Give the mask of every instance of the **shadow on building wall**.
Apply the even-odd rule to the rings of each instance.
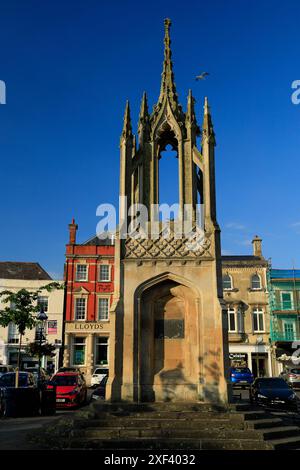
[[[180,362],[175,369],[166,370],[159,373],[159,377],[161,381],[163,390],[163,401],[167,402],[177,400],[177,390],[183,386],[192,391],[195,392],[197,391],[197,386],[187,381],[183,372],[183,366]]]

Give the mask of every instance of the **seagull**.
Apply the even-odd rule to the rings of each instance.
[[[204,78],[210,74],[207,72],[202,72],[200,75],[196,76],[195,80],[201,80],[206,79]]]

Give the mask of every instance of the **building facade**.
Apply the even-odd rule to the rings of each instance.
[[[65,279],[66,283],[66,301],[64,339],[64,366],[77,366],[84,372],[88,384],[95,368],[103,369],[103,373],[107,373],[113,360],[114,326],[110,314],[114,292],[114,247],[111,240],[100,240],[95,237],[82,244],[76,244],[76,236],[77,226],[74,221],[69,225],[70,239],[66,249]]]
[[[48,284],[54,281],[49,275],[38,263],[14,262],[0,262],[0,291],[4,290],[17,291],[24,288],[29,291],[35,291]],[[54,358],[48,358],[48,365],[45,357],[43,365],[47,367],[51,362],[55,370],[58,368],[62,343],[63,315],[63,310],[64,294],[63,290],[56,290],[51,292],[41,291],[38,302],[44,310],[48,317],[46,325],[46,341],[56,346]],[[16,325],[11,323],[8,327],[0,327],[0,364],[15,366],[17,365],[19,338],[19,334]],[[22,340],[22,367],[33,367],[38,365],[38,358],[34,358],[26,354],[26,346],[36,340],[37,334],[37,328],[31,330],[27,329]],[[6,305],[0,297],[0,309],[5,308],[7,304]]]
[[[272,351],[270,344],[270,315],[268,303],[268,285],[267,281],[268,269],[268,261],[262,256],[261,239],[256,236],[253,240],[253,256],[222,256],[222,262],[224,299],[228,309],[228,328],[230,361],[232,366],[241,365],[249,367],[253,373],[255,377],[273,376]]]
[[[293,270],[283,269],[270,269],[268,276],[268,287],[270,299],[270,335],[272,344],[275,374],[279,374],[285,366],[292,366],[299,363],[298,359],[299,355],[297,342],[300,342],[300,270],[292,269]],[[293,358],[293,353],[296,353],[296,362]]]

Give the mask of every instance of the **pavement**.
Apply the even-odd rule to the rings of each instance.
[[[4,418],[0,419],[0,450],[34,450],[35,448],[34,444],[30,444],[27,439],[27,434],[31,431],[41,428],[45,425],[48,425],[57,421],[64,416],[72,416],[78,411],[89,405],[92,390],[88,388],[87,403],[79,408],[74,410],[65,410],[59,409],[54,416],[39,416],[33,417],[11,418]]]

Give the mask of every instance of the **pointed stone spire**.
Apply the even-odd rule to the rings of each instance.
[[[139,117],[138,128],[139,139],[140,143],[144,140],[146,140],[149,138],[150,134],[149,116],[147,98],[146,92],[143,93]]]
[[[121,138],[128,139],[128,138],[132,138],[132,127],[131,123],[130,110],[129,102],[127,99],[126,104],[126,106],[124,116],[123,122],[124,121],[122,133]]]
[[[195,100],[193,96],[192,97],[192,92],[190,89],[189,92],[187,100],[187,106],[186,119],[185,124],[186,122],[186,128],[191,130],[190,131],[192,132],[192,136],[195,138],[196,136],[200,134],[200,130],[197,124],[194,106],[195,102]]]
[[[165,19],[164,23],[165,27],[164,48],[164,59],[162,76],[161,83],[160,94],[157,105],[161,104],[166,96],[169,98],[172,108],[178,108],[178,97],[174,80],[173,66],[171,58],[172,55],[170,46],[171,42],[170,37],[170,33],[171,19]]]
[[[144,119],[149,116],[148,109],[147,96],[145,91],[143,94],[141,105],[139,118],[140,120],[140,121]]]
[[[204,114],[202,130],[203,137],[205,137],[214,145],[216,144],[215,137],[210,110],[207,97],[205,97],[204,108]]]
[[[187,109],[186,116],[187,122],[191,123],[190,124],[196,120],[195,115],[194,106],[195,100],[192,95],[192,91],[190,89],[189,92],[187,100]]]

